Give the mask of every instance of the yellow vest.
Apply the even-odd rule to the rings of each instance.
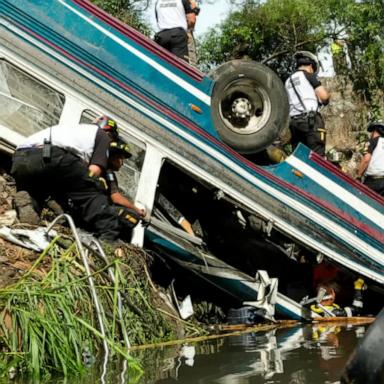
[[[317,304],[311,305],[310,309],[316,313],[321,314],[325,313],[324,312],[324,310],[316,305]],[[333,309],[338,309],[341,307],[334,303],[331,305],[327,305],[323,307],[325,308],[331,312],[332,312]]]

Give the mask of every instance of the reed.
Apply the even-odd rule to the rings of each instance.
[[[97,293],[102,309],[102,317],[106,334],[105,341],[99,330],[99,326],[88,283],[88,279],[85,275],[80,256],[75,244],[63,248],[56,237],[45,251],[38,255],[34,263],[16,283],[0,290],[0,377],[13,372],[31,377],[35,380],[41,381],[58,374],[67,377],[84,373],[87,366],[101,354],[104,340],[113,354],[127,359],[131,378],[139,378],[142,372],[140,364],[129,355],[127,348],[124,344],[123,327],[127,332],[131,344],[145,344],[172,339],[172,330],[163,314],[155,308],[151,295],[151,288],[145,273],[146,255],[143,251],[130,247],[124,248],[117,258],[112,249],[106,252],[112,263],[108,266],[95,256],[89,258]],[[120,320],[118,308],[118,292],[123,296],[123,325]],[[107,268],[113,268],[113,280],[107,273]]]

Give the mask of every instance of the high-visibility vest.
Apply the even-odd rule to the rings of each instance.
[[[340,55],[343,51],[343,47],[339,44],[335,42],[331,44],[331,51],[333,55]]]

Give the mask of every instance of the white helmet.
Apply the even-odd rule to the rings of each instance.
[[[316,55],[308,51],[299,51],[294,54],[294,59],[296,60],[297,66],[304,65],[312,65],[315,73],[317,73],[319,68],[319,61]]]

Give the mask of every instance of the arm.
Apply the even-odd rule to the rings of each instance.
[[[358,178],[362,178],[368,166],[372,156],[370,153],[366,153],[363,157],[360,163],[358,170],[357,176]]]
[[[156,202],[157,204],[168,216],[188,233],[193,236],[194,236],[194,231],[193,233],[192,227],[190,223],[181,213],[165,196],[160,193],[158,193],[156,197]]]
[[[372,157],[372,154],[378,143],[378,137],[372,137],[365,145],[364,151],[363,153],[363,157],[360,163],[358,170],[358,178],[359,178],[363,177],[369,165],[370,161]]]
[[[179,224],[186,232],[192,236],[195,236],[191,225],[190,222],[183,217],[182,217],[180,221],[179,220]]]
[[[303,71],[306,78],[313,88],[315,93],[318,99],[322,104],[327,105],[329,101],[330,97],[329,93],[321,83],[317,77],[317,75],[313,73],[308,73],[307,71]]]
[[[99,129],[96,135],[94,149],[88,167],[90,176],[94,176],[98,177],[102,175],[103,171],[107,168],[108,156],[111,139],[105,131]]]
[[[115,192],[111,194],[111,199],[115,204],[123,206],[127,208],[135,210],[141,217],[144,217],[145,215],[145,210],[137,207],[129,200],[125,197],[119,192]]]
[[[188,29],[193,29],[195,25],[196,21],[196,14],[193,9],[191,4],[190,0],[182,0],[183,5],[186,16],[187,23]]]
[[[94,176],[98,177],[101,176],[101,175],[103,171],[101,167],[95,164],[90,164],[88,168],[89,170],[89,174],[90,176]]]
[[[192,12],[193,13],[188,13],[186,16],[187,20],[187,24],[189,29],[193,29],[196,23],[196,14]]]
[[[330,99],[330,95],[328,91],[326,90],[324,86],[321,85],[316,88],[315,89],[315,93],[318,98],[323,105],[327,105],[328,104]]]

